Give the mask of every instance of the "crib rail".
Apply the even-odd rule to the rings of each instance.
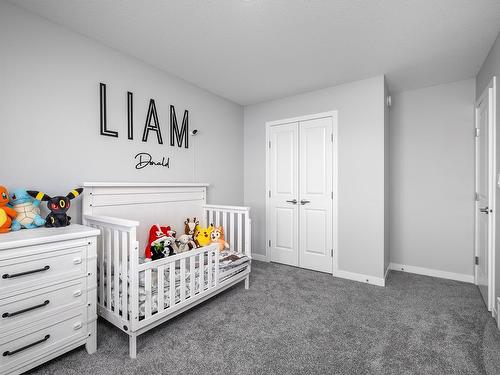
[[[139,325],[141,327],[149,324],[151,320],[164,315],[169,315],[209,293],[219,285],[219,252],[216,245],[210,245],[158,260],[144,263],[138,266],[138,271],[141,288],[140,318]]]
[[[136,221],[111,217],[84,215],[83,220],[84,224],[101,230],[101,235],[97,243],[98,287],[98,313],[122,329],[129,329],[129,325],[133,326],[139,321],[138,308],[138,294],[130,292],[138,289],[137,268],[139,261],[138,243],[136,239],[136,228],[140,224]],[[129,309],[129,297],[131,309]]]
[[[209,224],[212,223],[217,226],[222,225],[224,229],[226,242],[228,242],[232,250],[239,252],[251,257],[251,228],[250,207],[236,206],[210,205],[204,205],[204,216],[205,224]]]
[[[219,262],[220,253],[217,245],[210,245],[154,261],[142,262],[139,256],[139,244],[137,240],[137,229],[140,222],[112,217],[103,216],[83,215],[83,224],[100,229],[101,233],[97,246],[98,282],[98,314],[126,332],[139,332],[152,323],[164,317],[171,316],[197,301],[201,300],[230,281],[225,281],[228,275],[237,272],[250,272],[250,265],[243,265],[229,273],[220,271]],[[204,205],[205,222],[223,226],[225,230],[226,240],[234,250],[251,257],[251,231],[250,208],[244,207]]]

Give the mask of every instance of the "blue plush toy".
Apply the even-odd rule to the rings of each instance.
[[[13,208],[17,213],[17,217],[13,221],[11,227],[12,231],[16,231],[26,227],[27,229],[39,227],[45,225],[45,220],[40,215],[40,211],[39,206],[41,201],[33,198],[28,194],[26,190],[20,189],[16,189],[10,195],[10,202]]]

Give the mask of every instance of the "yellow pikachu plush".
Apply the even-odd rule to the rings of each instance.
[[[212,243],[211,242],[211,234],[214,229],[214,228],[213,224],[210,224],[210,226],[206,228],[200,227],[198,228],[196,233],[195,234],[195,240],[196,242],[200,247],[207,246]]]
[[[217,226],[211,233],[211,243],[214,244],[218,244],[219,248],[219,251],[223,251],[225,249],[229,249],[229,244],[225,241],[224,230],[222,226]]]

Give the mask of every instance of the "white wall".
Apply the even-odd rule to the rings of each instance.
[[[391,262],[401,264],[460,274],[470,278],[473,274],[473,204],[474,180],[474,146],[472,133],[474,120],[474,79],[462,81],[392,95],[392,106],[390,111],[391,189]]]
[[[85,181],[199,181],[213,184],[209,189],[208,199],[210,203],[243,204],[243,111],[242,107],[165,73],[153,67],[4,2],[0,2],[0,83],[0,106],[2,138],[2,162],[0,168],[0,183],[10,188],[20,187],[43,190],[49,194],[62,194]],[[190,129],[198,128],[200,132],[188,150],[169,146],[169,104],[175,105],[180,127],[184,110],[190,110]],[[164,141],[163,145],[158,145],[153,132],[147,144],[140,141],[150,98],[155,98]],[[99,136],[99,82],[108,83],[108,127],[121,133],[119,139]],[[149,167],[143,170],[135,170],[133,156],[140,152],[148,152],[158,159],[171,157],[171,169]],[[134,114],[135,140],[127,141],[126,90],[134,92]],[[79,216],[79,209],[73,209],[73,216]]]
[[[479,98],[493,77],[496,76],[496,82],[497,86],[496,95],[496,121],[497,137],[496,141],[497,157],[496,164],[497,168],[496,175],[500,174],[500,91],[499,87],[500,83],[500,33],[476,77],[476,99],[480,99]],[[495,301],[500,295],[500,219],[498,214],[500,205],[500,190],[498,186],[495,192],[497,205],[496,220],[496,226],[495,230],[496,236],[496,247],[495,252],[496,256],[495,273],[496,280],[495,281]]]
[[[244,112],[244,140],[245,144],[244,169],[245,204],[252,207],[253,227],[253,252],[261,254],[265,254],[265,131],[265,122],[333,110],[338,110],[339,132],[339,238],[338,261],[340,270],[382,278],[384,274],[384,111],[383,103],[384,87],[384,76],[378,77],[245,107]]]

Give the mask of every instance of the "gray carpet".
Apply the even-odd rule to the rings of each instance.
[[[386,288],[334,278],[325,274],[274,264],[254,262],[250,290],[245,291],[242,283],[167,323],[139,337],[137,361],[128,359],[128,341],[125,335],[107,323],[100,321],[98,328],[98,352],[90,357],[83,347],[37,368],[33,374],[269,374],[500,374],[500,335],[492,318],[487,312],[476,287],[470,284],[398,272],[390,272]]]

